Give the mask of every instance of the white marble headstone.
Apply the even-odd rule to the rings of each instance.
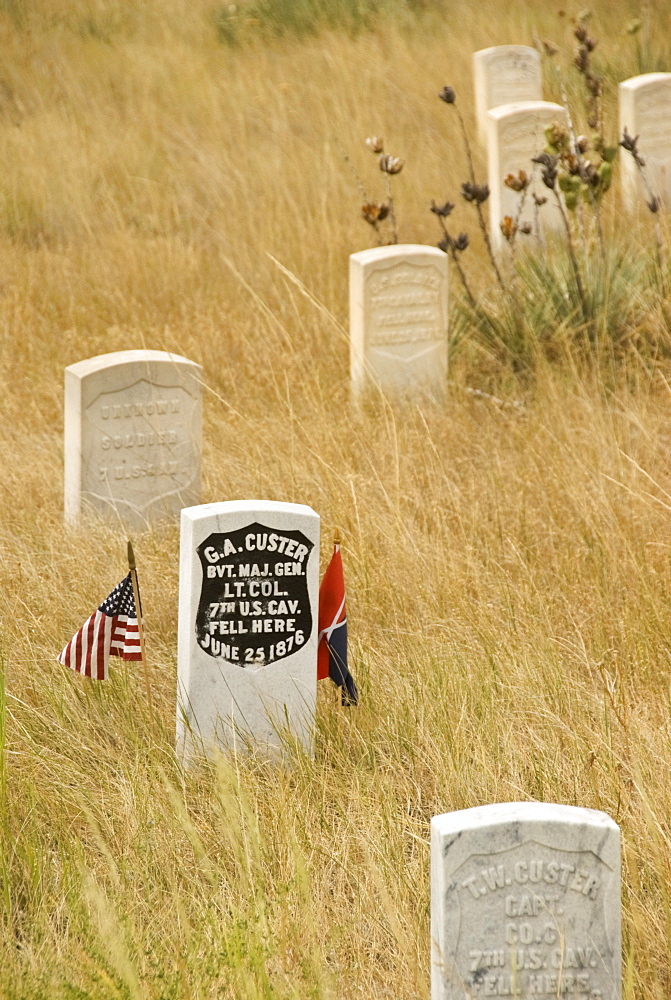
[[[436,248],[420,245],[396,245],[357,252],[350,256],[350,369],[353,389],[358,392],[369,382],[390,390],[422,388],[439,393],[444,390],[447,372],[447,338],[448,262],[446,254]]]
[[[619,135],[621,139],[625,128],[632,137],[639,136],[637,147],[645,162],[644,169],[652,192],[660,201],[660,207],[668,211],[671,207],[671,73],[650,73],[628,79],[619,84]],[[624,206],[629,211],[647,211],[646,204],[650,199],[632,155],[621,149],[620,156]]]
[[[214,746],[257,749],[274,757],[281,746],[280,733],[288,730],[309,751],[312,747],[316,694],[319,565],[319,516],[307,505],[251,500],[214,503],[184,509],[181,518],[178,648],[177,746],[179,754],[188,758],[194,749],[209,752]]]
[[[468,809],[434,817],[431,822],[431,876],[432,1000],[469,1000],[476,997],[521,998],[577,996],[594,1000],[621,1000],[621,937],[620,838],[618,826],[603,812],[562,805],[538,803],[506,803]]]
[[[200,499],[201,453],[202,369],[198,364],[178,355],[152,350],[132,350],[99,355],[65,368],[64,460],[65,519],[75,523],[87,510],[117,521],[119,517],[127,527],[142,527],[162,516],[177,516],[181,508]]]
[[[487,112],[495,107],[520,101],[542,101],[542,79],[540,54],[536,49],[523,45],[501,45],[477,51],[473,55],[473,59],[476,119],[480,141],[484,143],[487,137]]]
[[[506,243],[499,225],[506,215],[515,220],[518,215],[521,195],[505,185],[504,180],[510,174],[517,175],[521,169],[534,178],[524,200],[524,206],[518,220],[518,225],[530,224],[535,234],[537,220],[540,234],[565,229],[553,192],[542,183],[540,167],[532,163],[532,158],[543,152],[547,142],[544,131],[547,126],[556,122],[563,127],[568,128],[568,112],[560,105],[549,102],[524,101],[495,108],[487,112],[488,125],[488,175],[491,237],[494,246],[501,250]],[[533,193],[546,200],[540,208],[535,207]],[[524,246],[523,241],[529,237],[517,236],[518,246]]]

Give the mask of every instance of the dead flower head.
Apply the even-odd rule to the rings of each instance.
[[[466,201],[479,205],[485,202],[488,198],[490,193],[488,185],[480,185],[473,183],[467,182],[462,184],[462,195]]]
[[[509,173],[504,180],[504,184],[509,188],[516,192],[520,192],[526,190],[530,182],[530,178],[524,170],[520,170],[517,175]]]
[[[456,100],[456,94],[454,90],[451,86],[446,85],[442,89],[438,95],[441,100],[448,104],[454,104]]]
[[[369,224],[373,226],[387,218],[390,208],[388,202],[379,203],[371,202],[363,205],[361,210],[362,216]]]
[[[508,242],[512,241],[517,231],[517,226],[512,217],[506,215],[500,223],[500,228],[504,237]]]
[[[403,168],[405,160],[395,157],[390,154],[382,154],[379,159],[379,166],[382,171],[388,174],[399,174]]]
[[[557,166],[559,158],[544,152],[532,158],[532,162],[540,164],[543,168],[541,174],[544,185],[551,190],[554,190],[558,175],[558,171]]]
[[[454,204],[448,201],[441,205],[439,205],[432,199],[431,207],[431,211],[439,217],[446,217],[450,215],[454,208]]]
[[[623,137],[618,144],[623,147],[622,148],[631,153],[637,165],[641,167],[645,166],[645,161],[638,151],[637,145],[639,136],[632,137],[629,133],[626,127],[624,128]]]
[[[375,154],[383,153],[384,149],[383,137],[373,136],[366,138],[365,145]]]

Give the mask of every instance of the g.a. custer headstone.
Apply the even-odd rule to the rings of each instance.
[[[618,826],[603,812],[562,805],[538,803],[509,803],[483,806],[433,817],[431,824],[431,1000],[464,1000],[476,997],[521,998],[580,996],[586,1000],[621,1000],[620,836]]]
[[[65,368],[64,452],[64,494],[66,519],[74,523],[86,512],[123,522],[128,527],[144,527],[161,516],[177,516],[182,507],[200,500],[201,454],[202,369],[198,364],[181,356],[155,350],[131,350],[99,355]]]
[[[563,230],[564,224],[555,196],[543,183],[539,166],[531,161],[542,152],[547,143],[545,128],[556,123],[560,128],[568,129],[568,116],[565,108],[555,103],[539,101],[524,101],[497,107],[487,112],[488,179],[490,191],[490,222],[492,242],[499,251],[506,245],[500,223],[507,216],[516,221],[520,227],[527,223],[535,233],[538,223],[539,236],[554,230]],[[509,174],[518,175],[521,169],[532,179],[524,197],[503,183]],[[534,192],[545,203],[538,207],[534,200]],[[518,236],[518,246],[524,245],[521,241],[528,237]]]
[[[487,112],[492,108],[520,101],[542,101],[542,79],[540,53],[535,49],[525,45],[502,45],[476,51],[473,55],[474,83],[477,127],[480,140],[484,143],[487,138]]]
[[[358,392],[371,382],[383,389],[426,389],[439,393],[444,389],[447,374],[448,284],[448,257],[438,248],[420,245],[394,245],[357,252],[350,256],[350,370],[353,389]]]
[[[272,756],[282,747],[282,732],[287,731],[309,751],[312,747],[316,692],[320,517],[307,505],[253,500],[212,503],[182,510],[179,595],[177,751],[188,760],[194,750],[209,752],[216,746],[257,749]]]
[[[638,137],[637,150],[645,161],[644,170],[649,187],[648,191],[632,154],[624,150],[620,150],[620,165],[625,209],[647,211],[646,204],[652,196],[658,198],[660,207],[668,211],[671,207],[671,73],[648,73],[631,78],[619,83],[619,117],[620,139],[626,129],[632,137]]]

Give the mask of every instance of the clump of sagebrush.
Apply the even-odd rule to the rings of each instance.
[[[363,185],[359,180],[359,187],[364,199],[361,211],[362,217],[375,231],[380,245],[392,245],[398,243],[398,227],[391,181],[391,177],[400,174],[405,164],[405,160],[385,152],[383,137],[371,136],[366,139],[366,146],[378,159],[378,165],[385,178],[386,198],[382,201],[374,201],[369,198]],[[385,233],[380,224],[389,218],[389,230]]]

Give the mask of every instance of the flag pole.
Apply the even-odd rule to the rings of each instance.
[[[139,592],[139,588],[135,558],[132,544],[129,538],[127,543],[128,559],[138,626],[138,632],[145,685],[150,715],[153,723],[153,710],[152,695],[149,672],[145,653],[144,630],[142,619],[142,613]]]
[[[338,546],[338,548],[341,544],[341,537],[339,529],[336,528],[334,534],[334,546]]]

